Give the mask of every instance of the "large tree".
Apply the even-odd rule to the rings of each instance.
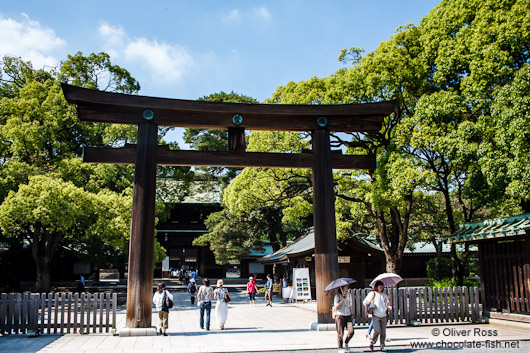
[[[206,225],[209,232],[196,239],[194,245],[209,245],[216,255],[216,261],[222,263],[239,258],[247,253],[250,248],[259,248],[265,243],[269,243],[275,251],[284,246],[302,230],[309,227],[312,213],[311,194],[310,190],[311,178],[309,170],[296,170],[272,168],[245,168],[226,188],[223,195],[223,202],[224,210],[209,216]],[[261,131],[253,131],[249,136],[248,152],[276,152],[293,153],[309,146],[307,137],[294,132],[283,134],[275,132]]]
[[[297,83],[291,82],[278,88],[269,103],[308,104],[361,103],[397,99],[397,110],[384,121],[381,132],[370,134],[335,135],[334,145],[348,147],[348,153],[376,153],[379,166],[374,173],[345,172],[336,175],[338,203],[339,235],[347,229],[350,234],[371,233],[379,239],[387,257],[387,271],[399,271],[399,262],[409,234],[408,227],[416,216],[414,212],[415,192],[420,191],[442,195],[447,229],[443,234],[453,234],[459,222],[467,222],[498,214],[517,212],[506,195],[525,203],[527,193],[513,193],[514,188],[521,190],[521,174],[525,174],[525,135],[514,128],[527,129],[524,121],[527,111],[525,91],[527,76],[524,69],[528,62],[529,6],[528,1],[443,1],[424,18],[419,26],[405,25],[374,51],[362,57],[359,47],[342,51],[339,60],[353,65],[325,78],[314,78]],[[451,251],[454,277],[462,282],[468,253],[459,254],[454,245]],[[502,159],[496,159],[497,146],[504,146]],[[501,117],[491,116],[492,107],[499,113]],[[517,143],[514,147],[508,143],[513,137]],[[510,122],[516,117],[520,117],[517,125]],[[512,97],[517,104],[512,104],[506,97]]]
[[[31,244],[32,256],[37,268],[36,291],[50,291],[50,266],[61,245],[66,238],[76,239],[69,244],[75,244],[81,238],[98,238],[102,242],[125,251],[130,220],[126,216],[130,208],[131,198],[118,195],[104,190],[97,194],[90,193],[63,180],[45,176],[30,176],[28,184],[20,185],[16,193],[12,190],[0,206],[0,228],[4,234],[21,237],[26,241]]]
[[[74,108],[65,101],[60,85],[60,81],[76,84],[93,89],[104,89],[115,92],[137,93],[139,86],[126,70],[112,64],[106,53],[93,54],[85,57],[78,53],[61,64],[59,71],[34,70],[30,63],[17,58],[3,57],[0,67],[2,80],[0,84],[0,201],[6,209],[2,221],[4,225],[15,221],[14,214],[7,212],[7,208],[13,208],[13,200],[22,197],[28,186],[38,181],[33,176],[47,176],[57,183],[63,182],[89,194],[92,201],[83,203],[87,216],[98,217],[103,223],[95,219],[85,222],[78,222],[67,230],[60,227],[68,227],[68,221],[64,225],[51,223],[46,226],[33,224],[23,227],[7,227],[4,235],[22,241],[32,232],[40,232],[42,237],[30,237],[24,241],[34,241],[34,258],[37,262],[39,289],[49,290],[48,267],[60,246],[66,245],[77,250],[83,259],[102,266],[119,264],[127,253],[128,231],[106,236],[112,229],[113,221],[104,217],[113,215],[124,220],[130,218],[130,205],[122,208],[117,205],[105,213],[89,206],[97,203],[102,204],[107,200],[119,198],[123,193],[130,194],[133,178],[134,166],[84,164],[80,158],[83,146],[119,146],[136,140],[136,127],[86,123],[79,121]],[[165,176],[189,176],[191,168],[179,168],[170,167],[161,169],[160,173]],[[50,220],[57,223],[63,222],[60,214]],[[156,243],[157,259],[164,250]],[[38,212],[30,209],[37,204],[28,203],[26,212]],[[95,231],[90,231],[97,223],[106,225]],[[162,204],[158,202],[157,215],[162,214]],[[180,188],[185,190],[189,183],[183,183]],[[77,219],[73,215],[68,219]],[[120,213],[119,217],[113,210]]]

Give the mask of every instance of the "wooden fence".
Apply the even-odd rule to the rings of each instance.
[[[0,332],[4,334],[24,334],[31,330],[44,334],[83,333],[96,333],[109,332],[111,328],[116,328],[117,294],[101,293],[71,293],[39,294],[19,293],[11,294],[2,293],[0,301]]]
[[[391,301],[392,309],[388,315],[388,324],[405,324],[409,325],[417,323],[428,323],[473,322],[478,321],[481,317],[478,288],[459,287],[439,288],[423,287],[425,288],[406,288],[392,289],[392,297]],[[362,302],[366,296],[370,291],[370,289],[355,289],[351,291],[353,307],[353,315],[356,325],[364,325],[369,324],[370,320],[365,317],[364,307]]]

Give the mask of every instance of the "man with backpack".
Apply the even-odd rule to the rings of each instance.
[[[195,296],[196,298],[197,289],[196,282],[194,278],[192,278],[191,277],[190,282],[187,287],[187,290],[191,300],[191,304],[194,305],[195,303]]]
[[[166,331],[168,327],[168,321],[169,309],[173,307],[173,296],[170,292],[165,289],[166,288],[164,283],[158,283],[157,290],[153,296],[153,303],[154,303],[159,316],[160,326],[159,332],[165,336],[167,336]]]

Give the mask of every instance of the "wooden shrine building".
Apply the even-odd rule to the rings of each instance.
[[[376,169],[376,160],[374,155],[345,155],[330,152],[330,132],[379,132],[384,117],[392,113],[396,107],[394,101],[365,104],[331,105],[279,105],[203,102],[129,95],[91,90],[63,84],[62,88],[67,102],[76,104],[79,119],[85,121],[138,125],[137,145],[128,145],[122,148],[84,148],[84,162],[135,164],[135,171],[129,255],[126,328],[142,328],[151,326],[153,279],[153,254],[154,240],[156,165],[299,168],[312,168],[315,242],[315,255],[317,291],[322,292],[327,284],[339,276],[338,264],[332,169]],[[228,151],[197,151],[171,150],[166,146],[157,146],[158,126],[228,129]],[[245,134],[245,130],[310,131],[312,138],[312,150],[305,153],[270,153],[246,152]],[[330,312],[333,296],[319,296],[317,302],[318,323],[332,322]]]
[[[465,242],[478,244],[481,290],[483,309],[486,313],[499,314],[505,313],[530,314],[530,214],[524,214],[519,216],[487,220],[482,222],[462,224],[458,231],[453,234],[449,241],[458,243]],[[497,314],[492,316],[501,317]]]

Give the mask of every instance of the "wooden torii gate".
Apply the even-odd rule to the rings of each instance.
[[[101,148],[85,147],[84,152],[84,162],[127,164],[135,164],[128,273],[126,328],[145,328],[151,326],[153,285],[156,165],[294,168],[311,168],[313,173],[313,190],[317,307],[318,323],[332,322],[330,310],[334,296],[322,295],[327,284],[338,277],[338,265],[332,169],[376,169],[376,160],[374,155],[345,155],[331,152],[329,132],[375,132],[380,130],[383,118],[394,111],[395,101],[366,104],[344,105],[280,105],[221,103],[168,99],[103,92],[63,84],[62,88],[67,102],[77,105],[78,119],[85,121],[138,125],[137,145],[128,145],[122,148]],[[166,146],[157,146],[158,125],[166,126],[223,129],[228,129],[229,135],[228,151],[201,151],[171,150]],[[245,130],[312,131],[312,151],[298,154],[245,152]]]

